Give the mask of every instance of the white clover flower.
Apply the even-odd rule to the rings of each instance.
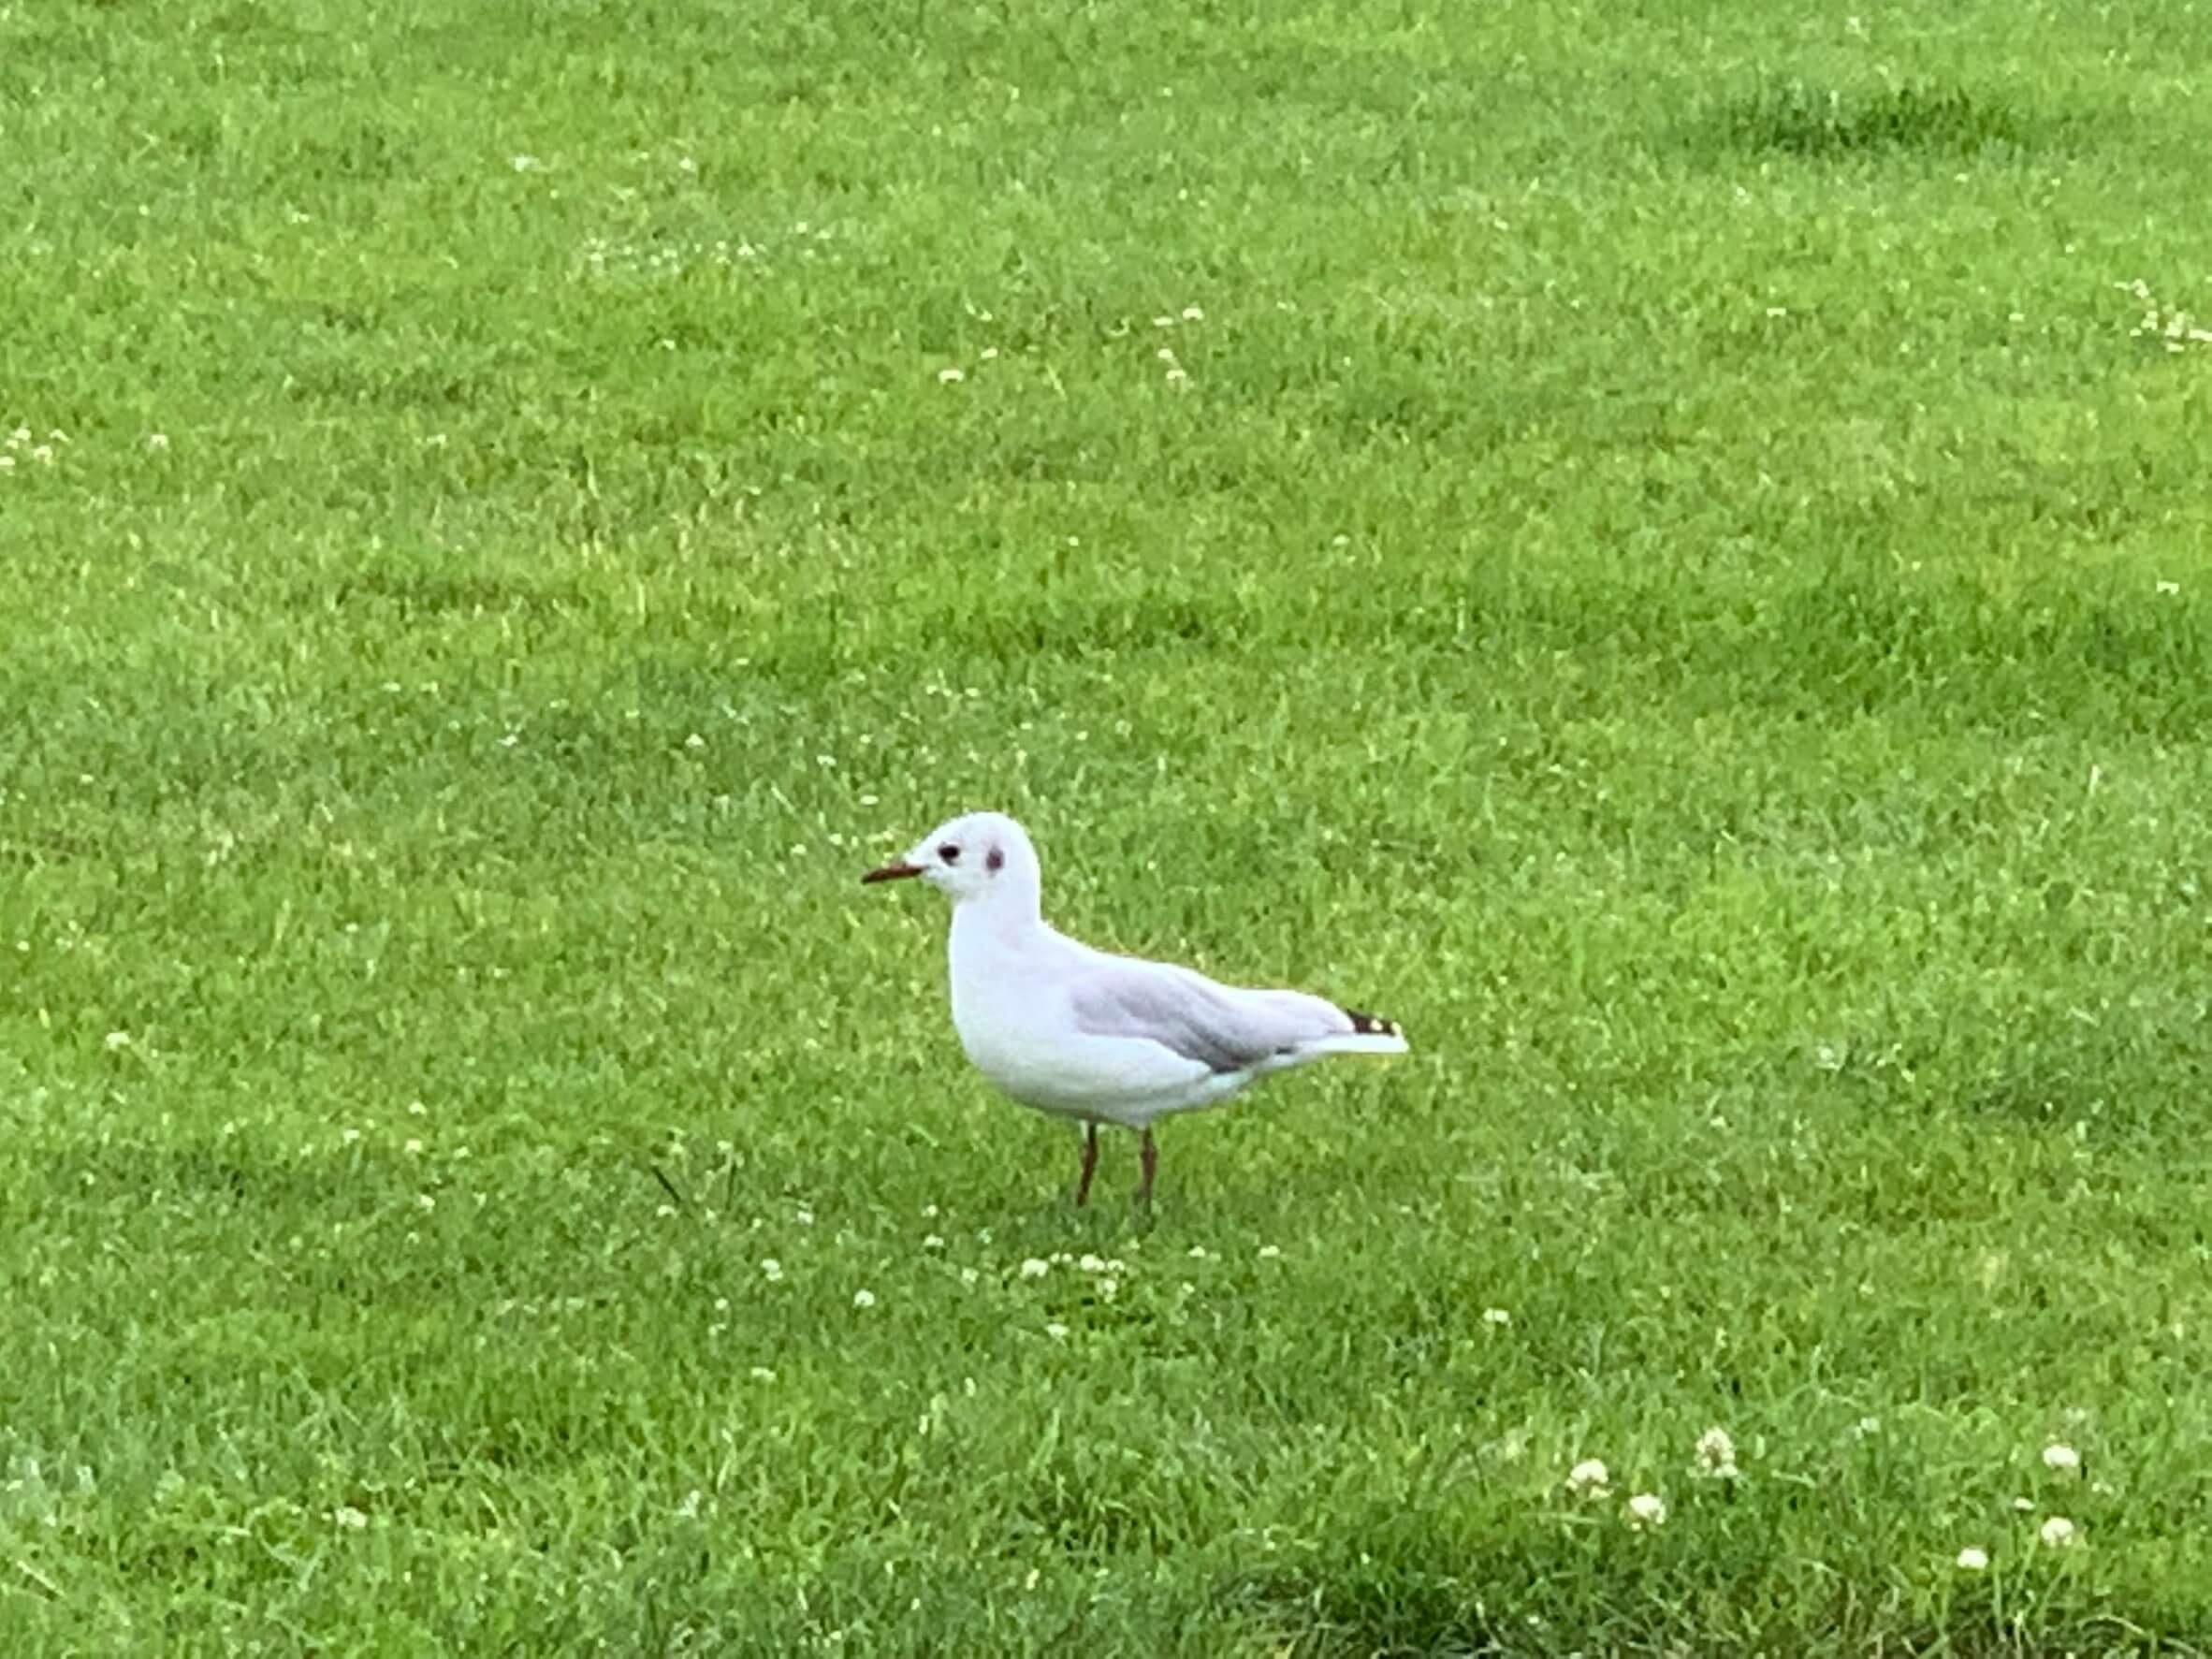
[[[145,445],[149,451],[157,453],[165,451],[169,447],[169,439],[165,432],[155,431],[148,434],[145,440]]]
[[[2070,1475],[2078,1474],[2081,1464],[2081,1459],[2077,1449],[2064,1443],[2050,1443],[2042,1451],[2042,1462],[2046,1469],[2056,1474]]]
[[[369,1517],[357,1507],[348,1505],[339,1506],[331,1512],[331,1519],[334,1524],[342,1529],[358,1530],[367,1527]]]
[[[1181,314],[1183,321],[1196,322],[1203,320],[1204,313],[1199,306],[1191,305],[1185,307]]]
[[[542,162],[536,156],[527,153],[517,153],[510,156],[510,166],[517,173],[534,170],[542,167]]]
[[[1089,1273],[1104,1273],[1106,1264],[1102,1259],[1094,1254],[1086,1253],[1081,1257],[1076,1264],[1081,1271]]]
[[[1506,1309],[1492,1306],[1485,1309],[1482,1315],[1483,1321],[1490,1326],[1504,1328],[1511,1323],[1511,1315]]]
[[[424,1143],[420,1139],[411,1138],[403,1142],[402,1150],[406,1154],[412,1156],[418,1156],[424,1151]]]
[[[1568,1473],[1566,1486],[1576,1496],[1587,1499],[1595,1499],[1607,1496],[1609,1491],[1609,1472],[1602,1460],[1589,1459],[1577,1463]]]
[[[1701,1434],[1695,1446],[1695,1472],[1715,1478],[1735,1478],[1739,1473],[1736,1462],[1736,1449],[1732,1439],[1725,1430],[1716,1425]]]
[[[769,1282],[779,1282],[785,1274],[779,1259],[772,1258],[761,1259],[759,1266],[764,1278]]]
[[[1626,1518],[1629,1524],[1636,1529],[1656,1528],[1664,1524],[1667,1512],[1665,1503],[1656,1493],[1643,1492],[1629,1497],[1626,1506]]]
[[[1989,1564],[1989,1558],[1986,1551],[1977,1547],[1969,1546],[1960,1550],[1956,1559],[1956,1565],[1959,1570],[1969,1572],[1986,1571]]]
[[[1259,1259],[1263,1260],[1279,1259],[1282,1254],[1280,1247],[1271,1244],[1259,1247],[1258,1254]]]
[[[922,1248],[925,1250],[942,1250],[945,1246],[945,1240],[939,1235],[932,1233],[925,1236],[922,1242]]]
[[[972,1286],[977,1283],[980,1275],[977,1269],[969,1267],[961,1270],[960,1277],[963,1286]]]
[[[751,1380],[763,1383],[769,1383],[776,1381],[777,1374],[773,1369],[761,1365],[755,1365],[749,1368],[749,1375]]]
[[[876,1299],[872,1292],[865,1288],[855,1291],[852,1301],[855,1309],[866,1309],[875,1306]]]
[[[798,1225],[809,1227],[815,1225],[816,1215],[811,1207],[800,1206],[795,1210],[793,1218]],[[801,848],[793,851],[803,851]]]
[[[1030,1258],[1024,1260],[1019,1269],[1020,1276],[1026,1279],[1043,1277],[1050,1272],[1050,1263],[1042,1259]]]
[[[110,1052],[121,1050],[129,1047],[132,1041],[131,1036],[127,1031],[116,1030],[107,1034],[104,1040],[104,1047]]]
[[[965,380],[964,371],[957,367],[948,366],[939,371],[938,379],[940,384],[949,385],[957,384]]]
[[[2039,1537],[2045,1546],[2054,1549],[2067,1549],[2076,1546],[2080,1540],[2079,1531],[2072,1521],[2062,1516],[2052,1516],[2045,1521],[2039,1530]]]
[[[1095,1281],[1097,1290],[1101,1299],[1111,1301],[1116,1296],[1118,1289],[1118,1280],[1111,1275],[1101,1275]]]
[[[1064,1323],[1054,1321],[1044,1325],[1044,1332],[1050,1337],[1055,1340],[1063,1340],[1069,1335],[1069,1328]]]

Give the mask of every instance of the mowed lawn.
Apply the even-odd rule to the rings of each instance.
[[[84,4],[0,2],[0,1651],[38,1653],[1345,1654],[2201,1652],[2212,1649],[2212,33],[2190,6],[1285,5]],[[1073,1210],[1074,1138],[973,1077],[945,1015],[940,902],[855,877],[955,809],[1016,812],[1043,852],[1049,915],[1087,939],[1333,994],[1404,1021],[1414,1053],[1275,1078],[1222,1113],[1169,1121],[1153,1223],[1130,1211],[1134,1146],[1111,1139],[1092,1207]]]

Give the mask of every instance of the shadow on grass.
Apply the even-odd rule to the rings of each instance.
[[[1844,1033],[1827,1045],[1819,1064],[1850,1098],[1868,1109],[1917,1118],[1932,1094],[1955,1100],[1964,1112],[2001,1124],[2067,1128],[2098,1143],[2167,1144],[2192,1132],[2212,1071],[2212,1023],[2186,990],[2153,997],[2147,992],[2086,1022],[2073,1008],[2046,1003],[2010,1009],[1992,1026],[1969,1018],[1942,1030]],[[2076,959],[2075,939],[2059,935],[2051,953]],[[2087,925],[2075,935],[2094,939],[2100,930]]]
[[[2103,1138],[2163,1139],[2187,1130],[2196,1116],[2212,1067],[2212,1036],[2201,1015],[2176,1012],[2169,1023],[2131,1022],[2117,1029],[2047,1034],[2040,1041],[2010,1047],[2003,1061],[1964,1090],[1964,1102],[1971,1110],[2001,1118],[2040,1124],[2071,1124]]]
[[[299,602],[320,601],[334,609],[360,607],[390,612],[403,621],[440,616],[501,616],[520,613],[560,614],[585,608],[574,587],[538,583],[497,574],[397,568],[363,570],[298,593]]]
[[[1587,1534],[1529,1528],[1470,1547],[1403,1521],[1342,1538],[1308,1561],[1231,1580],[1219,1590],[1224,1605],[1274,1636],[1280,1652],[1303,1656],[1542,1655],[1561,1653],[1940,1652],[1954,1655],[2037,1655],[2065,1652],[2195,1656],[2196,1598],[2182,1593],[2122,1608],[2084,1583],[2076,1594],[2008,1601],[1992,1581],[1930,1587],[1917,1595],[1886,1568],[1810,1573],[1753,1545],[1692,1559],[1654,1537],[1620,1550]]]
[[[1113,660],[1138,654],[1234,648],[1240,632],[1238,605],[1215,594],[1186,596],[1163,589],[1148,589],[1098,602],[1033,606],[996,604],[948,611],[932,619],[930,634],[943,645],[958,644],[962,650],[1009,662],[1033,657]]]
[[[2122,729],[2179,740],[2202,731],[2212,717],[2212,637],[2186,606],[2052,582],[2007,595],[1965,579],[1891,580],[1839,564],[1818,578],[1755,594],[1692,591],[1665,580],[1594,581],[1519,576],[1471,583],[1454,620],[1438,606],[1412,622],[1353,599],[1331,617],[1338,639],[1385,634],[1401,643],[1427,636],[1458,650],[1496,657],[1538,648],[1572,652],[1587,663],[1665,669],[1670,693],[1734,711],[1754,706],[1822,717],[1932,711],[1953,727],[2044,729],[2054,717],[2082,728]]]
[[[1957,156],[1986,154],[2009,157],[2063,143],[2073,124],[2028,109],[2002,95],[1978,95],[1958,86],[1922,83],[1866,89],[1816,85],[1795,80],[1771,81],[1715,104],[1684,135],[1691,147],[1710,155],[1783,154],[1826,161],[1914,153]]]

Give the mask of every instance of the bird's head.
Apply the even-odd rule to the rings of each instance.
[[[1034,906],[1039,880],[1038,858],[1026,834],[1017,821],[998,812],[982,811],[958,816],[938,826],[899,858],[867,872],[861,880],[868,883],[912,878],[924,880],[946,892],[956,903],[1019,894]]]

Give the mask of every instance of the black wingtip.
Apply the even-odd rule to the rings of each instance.
[[[1354,1034],[1396,1037],[1401,1035],[1398,1025],[1393,1021],[1366,1012],[1346,1008],[1342,1011],[1351,1022]]]

